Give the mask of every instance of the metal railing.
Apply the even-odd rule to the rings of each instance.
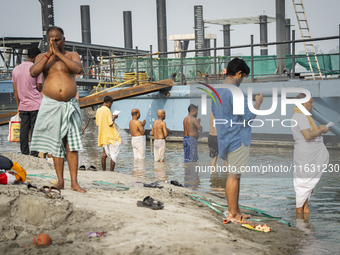
[[[115,73],[136,72],[137,86],[140,82],[139,75],[139,71],[146,71],[149,75],[149,81],[159,80],[154,78],[157,68],[159,73],[163,73],[163,78],[167,79],[170,75],[169,70],[174,69],[179,70],[179,83],[184,84],[186,80],[195,79],[199,77],[189,77],[184,70],[186,67],[190,66],[197,70],[201,66],[209,66],[210,71],[209,75],[210,77],[209,81],[215,83],[222,77],[217,75],[221,70],[217,66],[226,66],[231,59],[238,56],[218,56],[216,51],[223,51],[226,49],[241,49],[246,48],[250,49],[250,57],[247,61],[250,66],[250,79],[253,83],[256,78],[275,74],[275,72],[271,73],[255,73],[254,67],[261,64],[260,61],[277,61],[281,58],[266,56],[260,59],[254,54],[255,48],[286,44],[290,44],[292,48],[292,52],[291,56],[288,55],[282,59],[291,60],[292,65],[290,78],[294,80],[296,73],[296,60],[305,56],[296,54],[296,45],[303,42],[317,41],[338,40],[340,50],[340,24],[339,27],[339,35],[335,36],[323,37],[300,40],[295,40],[295,30],[292,31],[292,40],[283,42],[257,43],[253,43],[253,35],[250,36],[250,44],[224,47],[216,47],[216,39],[215,39],[213,48],[163,52],[153,52],[151,44],[149,54],[140,54],[137,46],[135,50],[135,54],[120,56],[99,56],[108,62],[101,65],[83,67],[87,71],[82,74],[82,78],[94,82],[102,81],[102,78],[112,81],[116,79],[125,81],[125,77],[116,77]],[[330,70],[323,70],[322,74],[335,74],[339,76],[340,72],[340,53],[334,54],[322,54],[322,56],[331,56],[338,55],[338,68]],[[204,51],[214,52],[212,57],[184,58],[189,53],[196,53]],[[179,59],[158,58],[158,56],[170,55],[171,54],[181,54]],[[0,71],[0,76],[9,78],[8,69],[5,71]],[[131,66],[124,66],[123,62],[129,62]],[[188,59],[192,60],[194,63],[186,64]],[[95,71],[91,76],[89,69]],[[166,64],[170,61],[175,63],[171,65]],[[202,58],[209,61],[201,62]],[[97,72],[100,66],[102,72]],[[148,65],[141,64],[148,62]],[[87,58],[87,63],[89,63]]]
[[[311,41],[315,41],[338,40],[340,49],[340,36],[331,36],[300,40],[295,40],[295,32],[293,29],[292,34],[292,40],[283,42],[257,43],[253,43],[253,35],[251,35],[251,44],[223,47],[216,47],[216,40],[214,40],[214,48],[201,49],[197,50],[196,49],[188,50],[164,52],[159,52],[158,55],[180,54],[179,63],[171,65],[164,64],[154,65],[155,59],[152,51],[152,47],[150,47],[150,53],[146,55],[150,60],[150,65],[142,67],[139,65],[140,59],[144,55],[138,54],[138,48],[136,48],[136,55],[122,56],[128,61],[136,59],[135,67],[116,67],[116,71],[121,70],[119,71],[129,70],[130,73],[134,69],[138,75],[140,70],[148,70],[151,78],[153,80],[155,67],[156,68],[165,70],[170,67],[179,67],[180,71],[180,83],[183,84],[185,79],[196,79],[194,78],[186,78],[184,75],[184,67],[192,65],[196,67],[207,65],[211,65],[213,70],[210,74],[213,78],[212,82],[216,83],[218,78],[217,64],[227,64],[230,60],[237,56],[224,57],[226,61],[216,61],[221,56],[217,56],[217,51],[226,49],[230,49],[250,48],[250,76],[251,82],[254,82],[256,76],[257,77],[272,75],[276,73],[260,73],[256,74],[254,71],[254,67],[257,62],[267,60],[277,61],[281,58],[268,58],[256,59],[254,52],[256,47],[273,46],[283,44],[290,44],[292,48],[292,52],[291,56],[287,55],[286,57],[280,59],[291,60],[292,65],[290,78],[294,79],[296,74],[295,64],[296,66],[296,59],[304,58],[304,55],[296,54],[296,44]],[[183,57],[189,53],[195,53],[203,51],[212,51],[213,53],[212,62],[206,63],[208,62],[201,63],[197,62],[193,64],[186,64],[184,63],[187,58]],[[323,75],[330,74],[340,74],[340,69],[332,69],[330,70],[322,70]],[[340,53],[334,54],[322,54],[323,58],[325,56],[339,55],[338,61],[340,64]],[[162,59],[166,62],[174,59]],[[198,60],[201,58],[189,58]],[[339,27],[339,35],[340,35],[340,25]],[[138,59],[135,58],[137,54]],[[317,56],[320,57],[321,53]]]

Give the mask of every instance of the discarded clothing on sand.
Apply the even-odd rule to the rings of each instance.
[[[10,185],[18,183],[25,183],[27,174],[25,169],[20,166],[17,162],[13,162],[12,165],[11,169],[5,169],[8,171],[3,171],[0,175],[0,184],[5,185]]]
[[[12,168],[13,164],[13,162],[8,158],[4,156],[0,155],[0,169],[8,170]]]

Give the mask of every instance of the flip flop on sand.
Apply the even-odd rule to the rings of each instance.
[[[45,197],[47,198],[56,199],[61,199],[59,198],[63,199],[62,195],[61,197],[61,192],[59,188],[52,186],[42,186],[44,187],[40,188],[40,191],[43,192]],[[58,191],[59,192],[52,191],[52,189],[54,189]]]
[[[159,183],[155,182],[148,184],[144,183],[144,187],[155,188],[159,188],[160,189],[164,187],[162,186],[160,186]]]
[[[155,201],[152,197],[148,196],[144,198],[143,201],[137,201],[137,206],[140,207],[147,207],[152,209],[155,210],[163,209],[164,205],[163,203],[159,201]]]
[[[28,190],[32,190],[38,192],[39,191],[37,187],[33,185],[31,185],[30,182],[27,186]]]
[[[96,171],[97,171],[96,167],[91,165],[87,170]]]
[[[86,169],[87,168],[83,165],[82,165],[78,168],[78,170],[82,170],[85,171]]]
[[[229,220],[231,222],[239,224],[251,224],[252,222],[248,220],[246,220],[242,215],[240,219],[241,220],[235,219],[226,219]]]
[[[177,181],[173,180],[167,182],[169,183],[176,186],[181,187],[182,187],[184,186]]]

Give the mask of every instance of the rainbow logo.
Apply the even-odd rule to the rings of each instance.
[[[220,97],[216,91],[213,87],[207,84],[200,82],[198,82],[198,83],[203,85],[210,89],[217,97],[222,107],[222,102]],[[216,101],[212,93],[206,89],[198,87],[197,88],[202,90],[206,92],[212,99],[214,101],[215,105],[217,105]]]

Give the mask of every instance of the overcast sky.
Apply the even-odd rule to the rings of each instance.
[[[124,47],[123,20],[123,11],[132,11],[133,45],[149,51],[149,45],[153,45],[153,50],[157,50],[156,0],[64,0],[54,0],[55,25],[62,27],[65,32],[66,40],[81,42],[80,5],[90,5],[91,31],[92,43],[120,47]],[[264,14],[275,17],[275,0],[166,0],[167,18],[167,35],[190,33],[194,33],[194,5],[203,5],[204,20],[258,16]],[[1,6],[0,25],[0,34],[6,37],[41,37],[42,32],[41,17],[41,8],[38,0],[0,0]],[[340,7],[340,0],[305,0],[304,5],[312,37],[321,37],[339,35],[340,17],[339,13]],[[231,45],[250,44],[250,34],[253,34],[255,43],[259,43],[259,24],[252,25],[238,25],[232,26],[231,39]],[[286,0],[286,18],[291,18],[292,29],[296,29],[296,39],[301,38],[297,23],[293,5],[291,0]],[[330,42],[315,42],[320,52],[327,53],[339,46],[339,40],[334,40]],[[222,26],[207,24],[206,32],[217,34],[217,46],[223,46]],[[276,38],[275,33],[275,23],[270,23],[268,27],[268,42],[274,42]],[[250,55],[250,50],[237,50],[231,54],[241,53],[245,55]],[[174,45],[173,41],[168,41],[168,50],[172,52]],[[269,54],[275,54],[275,47],[269,47]],[[191,42],[188,48],[193,48],[195,43]],[[297,48],[297,52],[303,50],[302,45]],[[224,53],[220,51],[219,55]]]

